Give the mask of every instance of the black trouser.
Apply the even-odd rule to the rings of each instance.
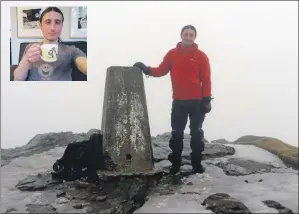
[[[184,131],[186,127],[188,117],[189,115],[190,124],[189,128],[190,128],[191,141],[190,144],[192,152],[191,153],[191,161],[193,168],[197,168],[201,163],[201,155],[204,150],[204,144],[203,140],[204,136],[204,133],[202,129],[202,125],[205,117],[205,113],[202,113],[200,105],[201,100],[173,100],[172,106],[171,119],[172,132],[172,136],[169,142],[169,145],[172,152],[169,156],[169,158],[172,163],[174,167],[179,167],[181,163],[181,156],[183,149]]]

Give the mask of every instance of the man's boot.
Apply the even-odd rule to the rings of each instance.
[[[179,173],[180,171],[181,161],[181,157],[177,158],[179,157],[175,158],[176,157],[172,154],[174,153],[170,153],[168,156],[168,160],[172,163],[172,165],[170,169],[170,174],[174,174],[172,175]]]
[[[202,159],[202,155],[201,152],[195,155],[194,153],[191,153],[191,158],[192,172],[195,173],[199,173],[201,174],[205,172],[205,168],[203,167],[201,163]]]

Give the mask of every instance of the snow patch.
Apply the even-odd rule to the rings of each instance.
[[[266,163],[273,165],[276,167],[279,167],[286,168],[285,164],[283,163],[281,159],[280,159],[275,155],[263,149],[257,147],[253,145],[240,145],[230,144],[228,145],[235,148],[235,153],[232,157],[231,155],[232,158],[237,158],[251,160],[259,162]]]

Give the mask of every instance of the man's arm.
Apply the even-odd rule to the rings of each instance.
[[[171,64],[170,51],[164,56],[163,60],[158,67],[150,67],[151,74],[150,75],[154,77],[160,77],[165,75],[169,72],[171,68]]]
[[[87,75],[87,57],[85,53],[78,48],[77,48],[73,45],[71,46],[72,50],[72,57],[74,61],[75,66],[77,67],[79,71],[86,75]]]
[[[39,46],[36,44],[28,44],[25,49],[21,60],[18,66],[14,71],[14,81],[25,81],[28,75],[28,72],[31,66],[31,62],[29,61],[29,57],[27,53],[30,47],[34,48]],[[36,56],[34,56],[34,60],[36,60]]]
[[[84,74],[87,75],[87,58],[82,56],[78,57],[75,59],[75,64],[79,71],[80,71]]]
[[[14,71],[14,81],[25,81],[28,75],[28,70],[29,72],[30,66],[31,65],[28,61],[24,60],[25,61],[21,61],[17,68]]]
[[[211,76],[210,65],[209,60],[206,54],[203,54],[202,57],[201,70],[202,88],[202,96],[205,97],[211,97]]]

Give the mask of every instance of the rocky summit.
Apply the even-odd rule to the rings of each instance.
[[[101,135],[100,130],[92,129],[87,133],[75,134],[71,132],[51,133],[37,135],[25,146],[12,149],[1,149],[1,184],[2,192],[1,213],[90,213],[177,213],[182,212],[187,213],[191,212],[202,213],[254,213],[258,212],[271,213],[298,213],[298,172],[294,167],[290,167],[277,155],[251,143],[244,143],[228,142],[224,139],[217,140],[205,143],[205,150],[203,154],[203,162],[206,172],[202,174],[191,174],[190,149],[190,135],[185,135],[184,143],[183,160],[181,168],[182,176],[177,177],[168,175],[170,163],[167,159],[169,151],[168,143],[171,133],[165,133],[152,138],[152,142],[155,166],[156,169],[163,169],[156,173],[145,175],[121,175],[90,182],[85,179],[68,180],[53,178],[51,174],[53,163],[63,155],[68,144],[75,142],[88,142],[92,135]],[[262,138],[251,136],[247,139],[258,141]],[[246,138],[241,138],[242,142],[246,141]]]

